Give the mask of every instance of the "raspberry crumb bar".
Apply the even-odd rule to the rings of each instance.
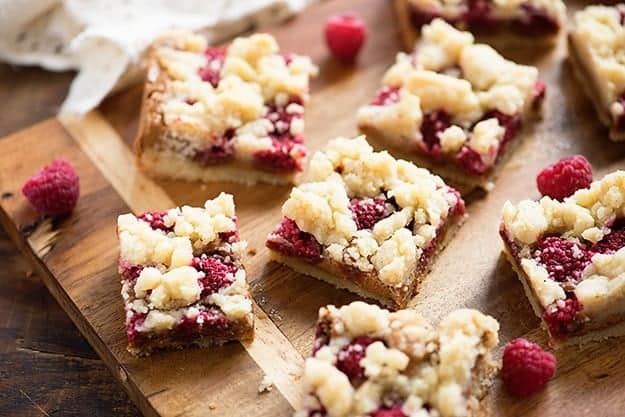
[[[406,161],[393,159],[387,152],[375,152],[362,136],[355,139],[340,138],[330,142],[325,151],[316,153],[310,163],[308,181],[294,189],[282,208],[283,219],[279,226],[268,236],[267,245],[272,251],[276,260],[296,270],[381,302],[393,308],[404,307],[415,293],[422,278],[430,269],[437,254],[446,244],[464,218],[465,206],[458,192],[448,186],[438,177]]]
[[[574,26],[569,36],[570,61],[580,82],[588,95],[592,100],[602,123],[610,128],[610,136],[612,140],[619,141],[625,140],[625,3],[613,6],[590,6],[575,15]]]
[[[362,302],[355,302],[342,307],[328,306],[320,309],[312,356],[306,360],[303,380],[306,393],[301,407],[294,417],[353,417],[360,416],[383,417],[463,417],[477,414],[481,409],[480,399],[486,395],[498,368],[490,353],[498,343],[499,324],[495,319],[474,310],[462,309],[449,313],[435,328],[413,310],[390,312]]]
[[[226,48],[207,47],[206,40],[201,36],[188,33],[175,33],[156,42],[151,51],[142,107],[139,131],[135,146],[139,163],[148,173],[160,178],[205,181],[232,181],[250,184],[261,182],[280,184],[294,182],[297,175],[303,168],[307,155],[303,136],[304,120],[304,106],[308,99],[309,78],[318,71],[308,57],[281,53],[275,39],[266,33],[236,39]]]
[[[589,188],[579,190],[562,202],[546,197],[538,201],[526,200],[515,206],[509,202],[505,204],[500,232],[506,254],[517,273],[536,314],[542,318],[543,326],[548,330],[553,345],[575,344],[625,334],[625,171],[618,171],[606,176],[601,180],[593,182]]]
[[[439,18],[422,28],[422,37],[412,54],[399,53],[395,63],[385,74],[381,88],[371,103],[358,111],[358,126],[377,147],[388,149],[399,156],[426,167],[466,190],[478,187],[488,190],[492,187],[492,181],[504,157],[517,139],[523,122],[541,112],[547,85],[538,79],[538,71],[535,67],[520,65],[505,59],[489,45],[474,43],[474,35],[456,29]]]
[[[412,48],[421,28],[435,19],[440,18],[457,27],[484,36],[509,38],[513,40],[518,39],[525,39],[530,42],[545,42],[553,43],[560,32],[565,26],[566,16],[565,3],[561,0],[393,0],[396,14],[406,48]]]
[[[232,340],[247,340],[253,338],[253,320],[252,305],[246,281],[246,273],[240,259],[247,243],[239,240],[232,195],[222,193],[215,199],[206,201],[204,208],[185,206],[161,212],[148,212],[137,216],[126,214],[119,216],[117,230],[120,243],[119,271],[126,314],[126,330],[129,342],[127,350],[136,355],[147,355],[156,349],[179,348],[189,345],[209,346],[222,344]]]

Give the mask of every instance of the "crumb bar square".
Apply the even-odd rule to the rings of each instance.
[[[374,152],[363,136],[355,139],[338,138],[330,142],[324,151],[316,153],[310,163],[307,182],[293,189],[282,208],[283,220],[269,236],[266,245],[270,248],[275,259],[299,272],[312,276],[378,301],[393,308],[404,307],[417,290],[421,280],[429,271],[437,254],[446,244],[464,219],[465,207],[461,195],[435,175],[406,161],[395,159],[386,152]]]
[[[214,199],[206,201],[204,207],[185,206],[165,211],[146,212],[140,215],[126,214],[119,216],[117,230],[120,246],[119,270],[126,315],[126,331],[128,338],[128,349],[133,355],[144,356],[158,349],[179,348],[191,345],[206,346],[219,345],[232,340],[249,340],[253,338],[254,320],[251,301],[246,280],[246,272],[241,260],[247,243],[239,240],[233,197],[223,193]]]
[[[275,39],[266,33],[236,38],[228,47],[209,47],[204,37],[194,34],[177,32],[157,40],[151,49],[142,106],[139,131],[135,144],[138,162],[143,169],[155,177],[193,181],[226,181],[250,184],[261,182],[277,184],[292,183],[303,168],[308,153],[304,145],[304,108],[309,96],[309,78],[318,72],[308,57],[281,52]]]
[[[516,271],[535,312],[548,332],[554,347],[581,343],[625,334],[625,171],[616,171],[595,182],[587,189],[582,189],[561,202],[545,196],[538,201],[526,200],[514,205],[508,201],[504,206],[500,233],[504,243],[504,251]]]
[[[406,48],[411,49],[422,27],[439,18],[461,29],[470,31],[477,35],[492,38],[499,42],[502,37],[507,40],[537,43],[553,43],[566,24],[566,9],[563,0],[393,0],[395,12]]]
[[[465,191],[478,187],[487,190],[492,188],[496,171],[520,137],[519,133],[524,122],[540,114],[547,87],[538,77],[538,70],[534,67],[517,64],[504,58],[493,48],[485,44],[475,43],[472,33],[459,31],[439,18],[422,28],[422,37],[411,54],[399,53],[395,63],[384,75],[381,88],[370,104],[361,108],[358,113],[358,127],[377,148],[387,149],[398,156],[412,161],[431,170]]]
[[[612,6],[594,5],[576,13],[574,20],[574,26],[569,35],[569,57],[576,75],[587,94],[591,99],[597,111],[600,121],[610,129],[610,138],[615,141],[625,141],[625,3]]]
[[[486,395],[498,370],[498,365],[491,357],[491,352],[498,343],[499,324],[496,320],[475,310],[463,309],[450,313],[435,327],[412,309],[390,312],[362,302],[355,302],[339,308],[331,305],[320,309],[312,356],[306,360],[303,380],[306,393],[301,408],[296,412],[295,417],[419,416],[428,417],[460,417],[477,415],[481,408],[480,400]]]

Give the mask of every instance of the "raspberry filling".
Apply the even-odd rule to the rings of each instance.
[[[234,158],[234,148],[232,140],[235,133],[234,129],[230,129],[220,136],[214,134],[210,146],[196,152],[193,158],[194,160],[204,166],[217,164],[226,162]]]
[[[141,214],[137,216],[138,219],[143,221],[149,223],[151,228],[155,230],[161,230],[167,233],[171,231],[173,227],[166,226],[163,219],[167,213],[166,211],[150,211]]]
[[[378,106],[384,106],[393,104],[398,102],[400,98],[399,93],[400,87],[392,87],[386,86],[379,90],[375,98],[371,101],[371,105]]]
[[[221,78],[220,74],[225,60],[226,48],[208,48],[204,53],[207,60],[207,63],[205,67],[200,68],[198,74],[203,81],[208,82],[214,87],[216,88]]]
[[[203,254],[199,257],[194,257],[191,266],[204,274],[199,280],[202,290],[201,294],[203,297],[217,292],[221,289],[231,284],[234,279],[234,274],[238,268],[234,265],[227,263],[224,259],[217,255],[210,256]]]
[[[556,19],[549,15],[547,11],[526,3],[521,6],[521,12],[519,16],[511,19],[497,17],[490,0],[465,0],[466,11],[456,16],[445,16],[440,11],[431,9],[422,9],[416,6],[410,7],[410,20],[415,29],[420,30],[422,26],[430,23],[436,18],[441,18],[452,24],[465,24],[471,31],[483,34],[493,34],[500,31],[509,30],[519,35],[526,36],[546,36],[556,34],[560,29],[560,25]]]
[[[122,279],[131,282],[135,282],[138,278],[141,272],[145,267],[141,265],[134,265],[125,260],[120,260],[118,267],[119,272],[122,277]]]
[[[427,147],[427,151],[433,156],[439,156],[441,152],[439,134],[446,130],[451,124],[451,116],[443,110],[439,110],[424,115],[420,130],[423,140]]]
[[[350,202],[350,209],[357,226],[358,230],[367,229],[372,229],[377,222],[389,216],[394,210],[392,205],[387,203],[384,198],[367,198],[363,199],[352,199]]]
[[[570,292],[565,300],[558,300],[546,308],[543,314],[543,319],[547,325],[550,333],[555,337],[562,337],[574,332],[580,328],[582,324],[581,312],[583,308],[582,304],[576,297],[574,293]]]
[[[389,407],[385,406],[377,410],[370,414],[371,417],[409,417],[403,412],[401,404],[396,404]]]
[[[545,267],[549,274],[550,278],[561,283],[571,281],[575,283],[581,279],[582,272],[591,261],[592,254],[576,242],[552,236],[541,239],[538,243],[538,247],[534,255],[539,264]]]
[[[361,381],[364,377],[364,370],[360,363],[360,362],[365,356],[365,351],[368,346],[376,341],[376,339],[366,336],[361,336],[353,339],[351,343],[342,348],[337,355],[336,368],[345,374],[353,382]]]
[[[621,131],[625,130],[625,112],[615,115],[612,116],[615,129],[619,131]],[[623,92],[619,97],[616,102],[618,103],[625,108],[625,92]]]
[[[612,254],[625,246],[625,229],[622,228],[622,224],[619,229],[613,229],[610,233],[606,235],[598,242],[594,244],[590,247],[590,251],[594,253],[607,254]]]
[[[307,233],[300,230],[295,222],[291,219],[284,217],[281,223],[275,231],[270,234],[266,244],[271,249],[276,250],[290,256],[294,256],[306,259],[312,261],[316,261],[321,259],[322,246],[315,238],[312,234]]]
[[[142,333],[137,330],[137,327],[140,327],[144,322],[147,315],[146,313],[140,313],[131,311],[129,316],[127,316],[126,323],[126,331],[130,346],[137,345]]]
[[[223,313],[217,308],[212,308],[200,312],[197,316],[191,317],[184,316],[180,322],[175,327],[172,333],[172,337],[179,340],[194,339],[200,334],[209,332],[214,329],[218,329],[223,330],[227,328],[229,323]]]

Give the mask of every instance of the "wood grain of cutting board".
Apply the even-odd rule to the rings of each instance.
[[[150,180],[136,170],[130,148],[136,130],[141,89],[137,87],[112,98],[83,119],[50,119],[0,141],[0,221],[37,269],[50,290],[146,416],[289,416],[298,398],[301,367],[312,346],[313,329],[318,308],[327,303],[344,304],[357,297],[269,262],[264,240],[268,231],[280,220],[280,207],[290,188],[261,185],[251,187],[229,184],[204,185]],[[234,343],[212,350],[194,349],[161,353],[137,360],[127,353],[119,279],[116,270],[118,248],[115,233],[116,217],[123,212],[162,209],[181,204],[197,205],[222,191],[234,194],[243,237],[255,253],[246,260],[258,316],[256,341],[246,346]],[[566,61],[566,46],[563,38],[555,49],[541,49],[533,45],[502,51],[508,58],[538,66],[549,87],[544,118],[525,138],[504,169],[491,194],[469,198],[469,219],[439,259],[412,305],[434,322],[454,308],[475,307],[500,320],[502,344],[520,335],[546,345],[546,339],[512,271],[500,254],[501,244],[497,233],[500,211],[504,201],[538,196],[534,181],[539,168],[566,155],[581,153],[590,159],[597,177],[625,165],[625,145],[610,143]],[[282,27],[273,30],[283,49],[310,55],[320,68],[320,77],[313,82],[312,97],[306,116],[308,145],[315,151],[336,135],[355,135],[355,108],[371,99],[386,68],[391,64],[400,44],[389,2],[382,0],[336,0],[321,3]],[[486,400],[489,416],[623,416],[625,401],[621,388],[625,382],[625,345],[621,339],[598,344],[558,351],[559,368],[555,379],[542,394],[523,400],[510,398],[497,383]],[[20,187],[31,174],[57,156],[69,159],[79,171],[82,196],[73,215],[57,222],[42,221],[21,196]],[[328,57],[321,35],[323,22],[330,14],[349,9],[357,10],[368,22],[370,37],[356,66],[343,66]],[[276,384],[271,392],[259,394],[257,388],[266,373]],[[584,2],[568,1],[571,9]]]

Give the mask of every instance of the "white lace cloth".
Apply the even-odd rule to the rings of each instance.
[[[300,10],[314,0],[19,0],[0,0],[0,60],[20,65],[36,65],[55,71],[74,69],[78,71],[61,109],[61,113],[84,113],[96,107],[107,94],[138,79],[142,73],[141,64],[146,48],[157,35],[171,29],[200,30],[208,36],[210,42],[218,42],[252,27],[278,21]]]

